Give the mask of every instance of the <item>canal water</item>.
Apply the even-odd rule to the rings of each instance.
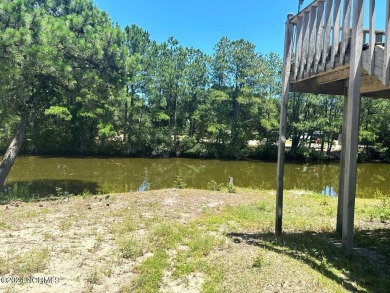
[[[98,193],[140,191],[173,187],[178,176],[185,182],[188,188],[208,189],[210,182],[214,181],[218,184],[226,185],[227,177],[233,177],[235,186],[262,189],[276,189],[276,164],[271,162],[209,160],[176,158],[164,159],[129,158],[94,158],[79,158],[20,156],[16,161],[6,182],[5,191],[9,193],[16,192],[44,195],[63,193],[82,194],[83,192]],[[339,165],[335,164],[299,164],[287,163],[285,167],[285,189],[292,189],[309,190],[337,197],[338,189]],[[370,198],[379,192],[390,197],[390,164],[367,163],[358,165],[357,197]]]

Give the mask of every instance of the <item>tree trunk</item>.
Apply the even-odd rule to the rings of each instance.
[[[328,155],[326,156],[329,156],[331,152],[333,145],[334,141],[333,136],[334,138],[334,133],[331,133],[329,136],[328,141],[328,145],[326,154]]]
[[[174,140],[176,143],[177,139],[177,134],[178,136],[177,127],[177,112],[178,102],[178,98],[175,94],[175,98],[174,113]]]
[[[124,117],[124,137],[123,141],[126,143],[127,143],[128,127],[128,103],[126,100],[125,104]]]
[[[6,179],[13,165],[17,155],[25,139],[26,135],[27,126],[29,121],[29,115],[22,116],[22,118],[19,126],[15,136],[8,148],[0,164],[0,187],[4,185]]]
[[[131,90],[130,95],[130,106],[128,120],[127,129],[127,133],[130,138],[131,139],[133,132],[134,117],[135,105],[136,89],[134,85],[131,85],[130,90]]]
[[[290,156],[294,158],[295,157],[297,153],[300,140],[300,133],[297,134],[292,136],[292,143],[290,151]]]
[[[86,140],[87,124],[89,123],[85,123],[85,117],[83,117],[80,124],[80,131],[81,129],[80,136],[80,141],[79,150],[80,154],[85,154],[85,153],[87,149],[86,144]]]
[[[320,150],[322,154],[324,152],[325,140],[323,135],[321,138],[321,147]]]

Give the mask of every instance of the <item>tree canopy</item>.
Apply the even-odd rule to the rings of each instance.
[[[0,2],[0,149],[5,152],[0,168],[0,185],[2,185],[19,151],[36,154],[111,154],[153,156],[181,155],[199,157],[217,157],[274,159],[276,155],[276,140],[278,132],[281,59],[276,53],[260,54],[253,44],[243,39],[233,40],[223,37],[215,44],[213,54],[209,55],[195,48],[184,47],[173,36],[161,43],[152,40],[148,32],[134,24],[122,28],[112,22],[108,15],[94,6],[90,0],[5,0]],[[288,134],[291,139],[290,158],[304,159],[330,153],[330,147],[341,131],[342,111],[342,98],[335,96],[317,96],[293,93],[290,97],[288,119]],[[365,145],[365,155],[370,158],[390,159],[390,140],[387,120],[389,101],[364,99],[362,103],[360,142]],[[321,152],[310,151],[310,137],[316,131],[321,139]],[[259,141],[258,147],[248,146],[250,141]]]

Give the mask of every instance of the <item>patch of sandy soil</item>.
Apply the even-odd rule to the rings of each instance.
[[[1,265],[10,267],[7,274],[0,268],[0,292],[119,292],[124,285],[130,283],[137,276],[136,265],[148,257],[148,253],[134,260],[121,257],[115,239],[113,226],[122,221],[130,213],[138,213],[139,217],[146,219],[156,217],[185,223],[198,217],[204,209],[218,209],[224,205],[237,205],[258,201],[259,197],[252,194],[234,194],[196,190],[182,190],[171,189],[164,190],[102,196],[94,196],[87,198],[76,197],[57,200],[32,203],[16,203],[0,206],[0,255]],[[161,292],[198,292],[203,280],[201,274],[192,274],[184,284],[171,279],[170,272],[165,272]],[[19,262],[26,262],[26,258],[36,258],[36,252],[47,251],[48,259],[38,273],[29,274],[27,265],[21,267]],[[27,279],[13,283],[10,277],[33,277],[36,279]],[[45,277],[46,284],[36,283],[43,280]],[[35,259],[30,259],[33,264]]]

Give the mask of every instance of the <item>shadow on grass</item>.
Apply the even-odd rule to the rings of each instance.
[[[0,191],[0,204],[5,204],[11,201],[17,200],[26,201],[30,201],[55,198],[81,194],[85,193],[92,194],[96,194],[100,191],[99,186],[96,182],[92,182],[79,180],[36,180],[32,181],[23,181],[6,184]]]
[[[355,232],[355,245],[353,257],[347,257],[338,236],[334,233],[301,232],[285,233],[280,236],[276,236],[272,233],[257,234],[245,233],[229,233],[227,236],[231,238],[236,242],[243,242],[250,245],[258,246],[271,251],[291,257],[305,263],[328,278],[342,285],[348,290],[353,292],[390,292],[390,225],[383,229],[369,230],[360,230]]]

